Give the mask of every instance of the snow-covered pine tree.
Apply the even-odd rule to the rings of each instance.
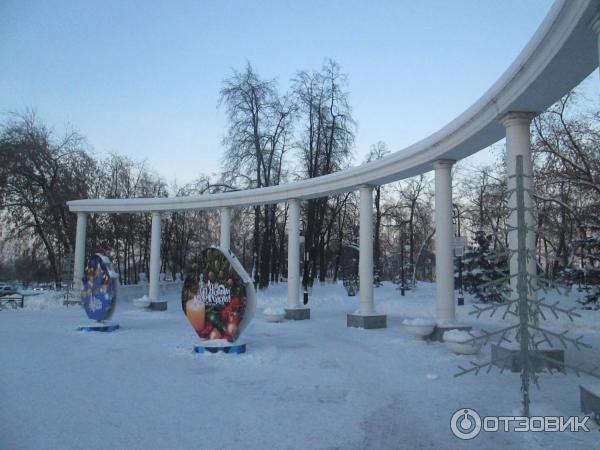
[[[468,292],[475,296],[480,302],[486,303],[490,303],[494,302],[499,303],[503,301],[506,288],[500,283],[493,282],[504,279],[508,274],[508,268],[507,259],[504,254],[498,252],[491,248],[492,240],[493,236],[487,235],[484,231],[478,230],[475,236],[475,245],[471,246],[466,249],[462,259],[463,281],[463,288]],[[458,273],[458,267],[455,272]]]

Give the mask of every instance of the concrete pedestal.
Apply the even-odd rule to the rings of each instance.
[[[310,308],[284,308],[285,312],[285,319],[290,320],[310,320]]]
[[[154,311],[166,311],[167,309],[167,301],[151,301],[149,305],[149,310]]]
[[[361,328],[366,329],[376,329],[387,328],[387,316],[384,314],[362,315],[360,314],[347,314],[347,327]]]
[[[593,389],[590,387],[585,387],[580,385],[580,398],[581,410],[586,414],[593,414],[600,419],[600,389]]]
[[[444,342],[443,338],[443,334],[448,331],[454,330],[467,331],[471,331],[472,327],[471,326],[457,325],[437,325],[431,335],[429,335],[426,339],[431,341]]]
[[[521,372],[520,351],[516,348],[508,348],[496,344],[492,344],[491,349],[491,356],[492,360],[498,360],[505,357],[506,359],[493,363],[496,366],[500,368],[507,369],[513,372]],[[564,349],[541,349],[531,352],[534,353],[539,353],[545,357],[556,361],[556,364],[549,361],[537,359],[537,357],[533,362],[533,366],[536,372],[540,372],[545,369],[551,368],[553,370],[563,371],[564,355]]]

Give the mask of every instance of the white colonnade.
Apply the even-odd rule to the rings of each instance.
[[[161,246],[161,215],[159,211],[153,211],[152,214],[151,233],[150,256],[150,262],[149,267],[150,271],[149,278],[149,289],[150,309],[155,310],[167,310],[167,302],[160,298],[160,274],[161,258],[160,254]]]
[[[533,187],[533,177],[532,158],[530,138],[530,124],[535,114],[528,112],[510,112],[502,117],[501,122],[506,130],[506,153],[507,185],[509,192],[512,191],[508,200],[509,214],[508,224],[509,228],[508,237],[509,249],[511,253],[509,264],[511,295],[514,299],[517,295],[517,277],[515,276],[518,272],[518,257],[516,253],[518,249],[517,210],[517,198],[515,190],[516,186],[516,156],[523,156],[523,177],[525,212],[525,224],[527,228],[526,237],[526,247],[529,254],[527,261],[527,270],[530,280],[534,281],[536,274],[536,262],[535,258],[536,238],[534,230],[536,225],[533,210],[533,199],[531,194]],[[534,296],[535,292],[530,294]]]
[[[375,311],[374,305],[373,280],[373,186],[368,185],[364,185],[359,188],[360,197],[359,200],[359,218],[360,222],[359,231],[359,278],[360,282],[359,291],[359,307],[358,314],[365,315],[373,314]]]
[[[288,202],[288,242],[288,274],[287,278],[288,282],[288,295],[286,308],[291,309],[296,309],[300,307],[300,302],[299,298],[300,290],[300,202],[296,199],[290,199]]]
[[[299,218],[300,202],[353,190],[360,189],[360,295],[358,311],[348,316],[348,325],[371,327],[362,319],[373,317],[386,317],[377,315],[373,295],[372,217],[373,213],[372,187],[403,179],[434,169],[436,182],[436,273],[437,277],[436,320],[438,324],[455,322],[452,255],[453,249],[452,217],[451,162],[469,156],[506,136],[508,175],[514,175],[514,156],[523,155],[526,174],[530,173],[531,156],[528,130],[532,114],[512,111],[543,111],[576,86],[597,67],[600,53],[600,2],[596,0],[566,1],[559,0],[552,7],[538,30],[504,74],[474,104],[437,132],[407,148],[373,162],[314,179],[260,189],[213,194],[187,198],[127,199],[90,199],[67,202],[72,211],[78,213],[74,271],[74,279],[77,286],[83,273],[87,214],[94,212],[109,213],[152,213],[150,296],[152,300],[159,300],[158,280],[160,269],[160,212],[221,208],[221,248],[230,248],[231,209],[283,202],[290,203],[290,219],[288,254],[288,276],[291,286],[288,292],[287,306],[299,306],[299,297],[300,257]],[[533,232],[526,245],[534,249]],[[513,232],[509,238],[511,248],[515,246]],[[378,327],[384,325],[383,319],[374,319]]]
[[[285,318],[293,320],[305,320],[310,319],[310,308],[300,303],[300,247],[301,243],[300,234],[300,224],[301,220],[300,213],[300,200],[296,199],[288,199],[288,206],[288,291],[287,302],[285,308]]]
[[[447,160],[438,160],[433,163],[435,171],[435,244],[436,266],[436,322],[440,325],[451,325],[455,319],[454,286],[454,276],[453,241],[454,237],[452,221],[452,185],[451,168],[455,161]]]
[[[82,280],[85,263],[85,261],[87,217],[87,213],[77,212],[76,237],[74,258],[73,285],[73,289],[76,291],[82,288]]]
[[[454,160],[438,160],[433,163],[435,174],[435,212],[436,296],[436,323],[446,327],[451,326],[455,321],[452,210],[452,185],[451,170]],[[359,309],[348,316],[348,325],[366,328],[381,328],[386,326],[386,316],[376,313],[374,298],[373,275],[373,185],[362,185],[358,187],[360,195],[360,234],[359,279]],[[301,319],[310,317],[309,309],[300,304],[300,199],[288,199],[288,291],[286,313],[290,318]],[[509,177],[515,173],[515,155],[524,156],[525,175],[530,176],[532,171],[529,127],[533,113],[509,113],[500,120],[506,129],[507,149],[507,170]],[[151,309],[160,310],[166,309],[166,303],[160,299],[160,275],[161,211],[152,211],[149,286],[149,297],[151,301]],[[85,246],[87,214],[78,211],[74,269],[74,282],[80,283],[85,261]],[[224,250],[230,249],[232,207],[220,207],[220,247]],[[528,248],[535,249],[535,236],[531,232],[528,236]],[[509,236],[510,249],[516,248],[516,234],[511,232]],[[516,215],[512,213],[509,220],[510,226],[515,226]],[[515,273],[517,263],[511,259],[511,274]],[[535,262],[531,258],[529,270],[535,274]],[[528,224],[533,225],[533,216],[528,213]],[[526,178],[526,187],[531,187],[531,178]],[[514,183],[514,178],[509,178],[509,189]],[[528,207],[533,202],[528,194]]]
[[[225,251],[230,250],[231,226],[231,208],[227,207],[221,207],[220,210],[220,248]]]
[[[359,231],[359,309],[353,313],[347,315],[347,326],[370,329],[373,328],[385,328],[387,325],[387,316],[383,314],[377,314],[375,310],[374,299],[373,279],[374,275],[373,258],[373,194],[374,186],[370,185],[361,185],[359,188],[359,218],[360,222]]]

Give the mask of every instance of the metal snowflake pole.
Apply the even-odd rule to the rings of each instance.
[[[521,378],[521,385],[523,409],[524,416],[529,417],[529,406],[530,402],[529,391],[530,379],[535,378],[535,372],[531,366],[530,347],[531,337],[529,331],[530,317],[529,304],[528,299],[529,295],[527,261],[528,257],[526,243],[527,228],[525,218],[525,208],[523,174],[523,156],[517,156],[516,167],[516,184],[517,210],[517,224],[518,246],[517,254],[518,262],[517,288],[518,300],[519,332],[517,338],[520,344]]]
[[[519,344],[519,356],[523,414],[528,417],[530,413],[530,384],[532,380],[539,388],[536,371],[547,371],[551,373],[555,371],[565,372],[568,367],[577,374],[584,373],[600,378],[600,368],[596,366],[589,368],[581,366],[572,366],[543,354],[540,350],[540,345],[547,344],[553,348],[552,339],[557,340],[566,349],[568,344],[573,345],[578,350],[592,347],[582,341],[582,336],[575,338],[567,336],[568,330],[561,333],[552,332],[539,326],[539,318],[546,320],[544,310],[549,311],[557,319],[561,313],[573,321],[573,317],[581,317],[575,312],[575,308],[565,309],[558,306],[558,302],[551,304],[545,303],[543,298],[535,298],[535,292],[546,288],[550,284],[540,277],[528,273],[527,267],[529,258],[535,258],[535,254],[527,246],[527,233],[533,233],[537,231],[528,227],[525,218],[528,208],[525,207],[525,195],[527,191],[524,187],[523,157],[519,155],[516,159],[516,187],[511,194],[516,196],[517,227],[509,227],[509,231],[517,231],[517,249],[508,251],[509,258],[516,254],[518,273],[483,284],[481,287],[507,283],[516,276],[516,297],[504,303],[485,306],[474,305],[474,310],[469,313],[479,318],[483,313],[490,313],[490,318],[501,308],[505,308],[502,318],[505,319],[509,315],[516,316],[518,323],[494,332],[482,330],[480,336],[469,332],[471,338],[464,343],[487,343],[497,340],[498,346],[504,342],[511,343],[513,337]],[[459,366],[460,372],[454,375],[459,376],[469,373],[477,374],[486,367],[488,373],[494,365],[499,366],[501,374],[505,369],[507,361],[514,358],[510,351],[508,355],[492,358],[489,362],[481,364],[471,361],[471,367],[467,368]]]

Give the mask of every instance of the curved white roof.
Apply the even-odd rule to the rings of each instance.
[[[432,170],[432,162],[441,159],[457,160],[468,156],[496,142],[506,135],[498,119],[508,112],[542,112],[577,85],[598,67],[598,38],[589,25],[600,10],[600,0],[557,0],[536,32],[520,54],[499,79],[469,108],[441,129],[428,137],[406,148],[373,162],[321,177],[271,187],[190,197],[76,200],[68,202],[71,212],[131,212],[209,209],[224,206],[238,207],[281,202],[292,198],[301,199],[314,198],[356,189],[361,184],[385,184]]]

